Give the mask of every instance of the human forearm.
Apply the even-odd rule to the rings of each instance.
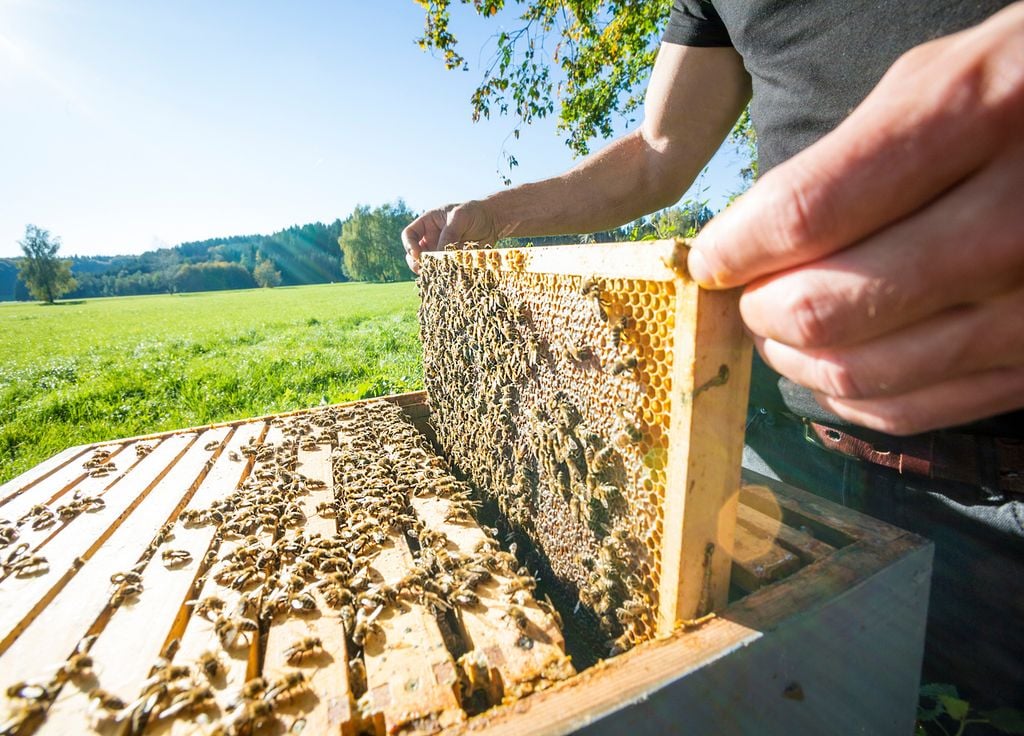
[[[492,214],[497,237],[556,235],[596,231],[612,228],[675,202],[699,170],[702,163],[695,161],[689,170],[672,172],[671,177],[659,169],[659,153],[648,144],[642,131],[638,130],[616,141],[563,174],[541,181],[498,192],[477,202]]]

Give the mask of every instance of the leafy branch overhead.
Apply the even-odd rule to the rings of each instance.
[[[612,134],[613,115],[629,116],[643,101],[644,85],[654,62],[661,35],[671,7],[671,0],[512,0],[458,0],[458,4],[471,6],[478,15],[491,18],[510,5],[520,12],[514,30],[501,30],[496,36],[496,51],[471,99],[473,119],[489,118],[492,112],[515,117],[514,137],[518,137],[521,127],[555,112],[555,100],[560,101],[558,127],[567,132],[567,145],[577,154],[587,154],[590,141],[599,136],[606,138]],[[452,0],[416,0],[425,10],[425,32],[418,42],[421,48],[438,52],[448,69],[469,69],[450,28]],[[551,70],[557,65],[564,77],[556,83]]]

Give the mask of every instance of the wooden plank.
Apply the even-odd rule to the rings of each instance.
[[[796,555],[777,544],[775,538],[764,530],[739,523],[736,528],[732,553],[733,560],[732,575],[732,582],[742,590],[749,593],[795,572],[801,565],[801,561]]]
[[[539,606],[529,590],[513,587],[512,575],[494,573],[491,580],[484,582],[476,590],[480,604],[460,608],[459,619],[467,644],[481,656],[487,664],[490,676],[490,702],[497,703],[504,699],[518,699],[553,682],[571,677],[575,672],[564,651],[564,640],[558,625],[552,617]],[[482,545],[493,542],[476,523],[444,521],[453,507],[452,501],[432,495],[425,496],[414,494],[410,501],[415,512],[428,528],[445,533],[449,548],[471,557]],[[513,608],[525,614],[529,624],[523,630],[509,614]]]
[[[56,514],[62,506],[73,503],[75,499],[101,498],[105,504],[105,493],[120,480],[127,475],[141,459],[134,451],[135,442],[124,445],[115,445],[112,455],[100,466],[111,469],[102,475],[94,475],[87,469],[80,471],[87,473],[54,493],[51,497],[41,502]],[[98,512],[94,511],[83,512],[66,520],[58,520],[51,526],[34,530],[29,521],[21,525],[18,544],[28,544],[31,551],[38,551],[43,545],[61,544],[54,537],[70,527],[75,521]],[[17,508],[36,497],[31,493],[15,500],[10,506]]]
[[[179,435],[164,442],[129,474],[114,485],[105,495],[106,507],[99,512],[86,515],[61,538],[61,543],[52,547],[44,545],[37,551],[48,560],[49,572],[35,577],[18,578],[12,575],[0,582],[0,653],[4,653],[21,633],[77,573],[76,557],[87,561],[102,548],[107,540],[150,494],[152,490],[166,474],[180,454],[189,447],[197,435]],[[108,595],[109,581],[102,589]],[[151,537],[151,529],[145,528]]]
[[[17,521],[33,506],[51,504],[59,499],[79,483],[89,478],[90,469],[83,467],[83,463],[92,457],[92,450],[77,456],[72,461],[67,463],[29,487],[11,495],[0,509],[0,515],[12,521]],[[124,445],[117,444],[110,446],[111,458],[115,466],[119,465],[117,458]],[[118,470],[127,470],[127,466]]]
[[[252,632],[240,639],[238,645],[225,651],[215,630],[214,613],[207,617],[195,614],[192,608],[181,634],[177,651],[172,660],[174,664],[192,667],[208,652],[216,653],[223,668],[221,675],[210,680],[216,707],[200,713],[193,719],[160,720],[147,727],[147,733],[162,734],[192,734],[212,727],[215,722],[229,711],[232,704],[237,700],[245,682],[258,674],[259,642],[258,632]],[[195,596],[195,600],[218,598],[223,601],[225,616],[237,617],[236,611],[242,600],[244,592],[218,583],[214,577],[228,558],[243,544],[243,540],[231,538],[221,542],[217,550],[217,561],[212,565]],[[264,445],[280,445],[284,437],[281,427],[275,425],[268,429],[263,441]],[[274,533],[264,530],[254,536],[264,547],[274,543]],[[259,473],[261,463],[257,462],[252,470],[253,477]]]
[[[273,621],[268,631],[262,673],[268,681],[276,680],[297,669],[306,672],[309,687],[276,710],[279,717],[302,718],[303,730],[313,734],[355,734],[358,727],[349,680],[348,662],[350,657],[345,628],[340,618],[326,613],[329,609],[319,592],[315,592],[319,610],[310,614],[280,617]],[[323,445],[314,450],[298,450],[297,472],[324,483],[323,489],[311,491],[300,500],[300,505],[308,520],[302,530],[306,535],[320,535],[326,538],[335,536],[337,529],[334,519],[318,515],[318,504],[334,502],[333,478],[330,445]],[[289,650],[295,643],[312,636],[321,642],[320,650],[298,660],[289,659]],[[289,529],[285,536],[296,536],[299,530]]]
[[[142,573],[143,594],[131,605],[123,605],[115,610],[89,651],[102,688],[130,703],[137,695],[139,684],[146,679],[169,639],[176,637],[175,629],[183,627],[188,611],[185,605],[215,533],[214,526],[189,526],[177,520],[168,547],[189,552],[192,558],[185,564],[171,569],[157,561],[146,566]],[[184,509],[202,510],[232,490],[244,479],[248,471],[248,461],[239,454],[246,443],[262,434],[266,425],[260,422],[242,425],[236,430],[223,429],[203,435],[202,442],[212,442],[220,433],[230,433],[216,461]],[[82,732],[86,727],[83,719],[89,708],[88,693],[95,684],[92,680],[68,682],[51,708],[39,734],[63,734]]]
[[[780,518],[790,527],[808,527],[816,538],[838,548],[858,540],[871,540],[881,543],[895,538],[903,532],[865,514],[835,505],[818,496],[744,469],[740,497],[740,502],[770,516]]]
[[[123,508],[108,505],[109,513],[117,515],[117,520],[96,539],[82,536],[85,542],[94,539],[81,556],[86,560],[78,570],[65,575],[66,583],[52,591],[37,616],[19,622],[7,648],[0,658],[0,680],[5,688],[13,681],[48,677],[69,656],[84,635],[101,630],[110,611],[109,602],[112,591],[111,576],[132,566],[145,555],[153,540],[155,531],[175,516],[206,468],[212,452],[204,449],[204,444],[217,436],[223,437],[227,430],[215,430],[200,436],[186,435],[168,440],[132,473],[117,485],[123,485],[122,496],[133,496],[132,502]],[[79,534],[81,530],[73,529],[63,543],[53,550],[54,557],[70,567],[67,557],[76,551],[67,549],[72,534]],[[6,616],[10,608],[23,609],[21,599],[16,599],[1,612]]]
[[[627,243],[573,244],[513,249],[523,255],[511,259],[506,256],[511,249],[487,249],[482,257],[490,257],[501,269],[547,274],[580,275],[598,274],[608,278],[629,278],[659,281],[671,281],[677,276],[673,258],[677,241],[669,239],[639,243]],[[421,254],[424,258],[444,257],[449,254],[442,251]]]
[[[793,553],[804,563],[808,564],[827,557],[835,552],[835,547],[821,541],[804,531],[799,530],[782,523],[781,519],[761,512],[740,502],[738,509],[737,521],[739,526],[759,530],[764,534],[776,540],[779,545]]]
[[[752,345],[743,328],[738,309],[739,291],[712,292],[700,289],[687,276],[676,280],[677,299],[673,345],[672,402],[660,580],[658,628],[660,633],[672,632],[678,620],[690,620],[724,607],[727,601],[741,463]],[[674,256],[675,263],[685,263],[685,248],[681,244]]]
[[[365,711],[379,734],[403,734],[432,733],[465,720],[457,695],[458,683],[455,666],[435,619],[423,606],[412,603],[402,607],[388,606],[376,620],[381,630],[379,635],[368,637],[363,649],[368,689]],[[369,565],[383,584],[395,586],[414,564],[404,533],[393,532]]]
[[[83,445],[68,448],[20,474],[0,486],[0,511],[7,514],[6,509],[2,509],[8,502],[24,493],[34,486],[90,450],[90,446]]]

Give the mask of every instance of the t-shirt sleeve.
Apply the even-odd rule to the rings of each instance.
[[[662,42],[701,47],[723,47],[732,45],[728,32],[717,11],[709,0],[674,0],[667,28],[662,38]]]

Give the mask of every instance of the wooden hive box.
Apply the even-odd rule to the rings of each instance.
[[[589,375],[580,385],[608,382],[639,402],[640,440],[600,441],[624,455],[643,447],[640,463],[622,459],[613,478],[649,479],[664,492],[657,560],[660,571],[657,616],[635,630],[630,651],[594,663],[586,631],[596,620],[581,607],[561,606],[562,628],[532,585],[524,590],[512,565],[500,566],[464,605],[439,609],[426,594],[386,605],[431,551],[434,578],[481,553],[500,560],[491,530],[466,517],[460,482],[448,472],[467,459],[451,442],[437,394],[417,393],[73,448],[0,487],[0,561],[0,686],[11,693],[2,725],[23,733],[116,732],[131,725],[144,732],[210,732],[218,721],[237,732],[372,733],[620,733],[624,730],[701,733],[908,733],[913,727],[932,547],[922,539],[750,473],[738,478],[746,350],[737,334],[708,326],[718,319],[737,326],[729,296],[698,292],[678,269],[682,252],[675,242],[632,247],[629,264],[621,248],[557,252],[450,254],[437,260],[493,274],[553,274],[568,279],[560,309],[589,311],[591,342],[580,346],[570,324],[546,325],[530,371]],[[290,550],[302,547],[329,566],[331,536],[341,531],[364,529],[373,543],[345,538],[359,564],[349,574],[368,578],[354,628],[322,569],[308,579]],[[255,490],[282,496],[279,505],[233,535],[210,520],[211,512],[242,519]],[[153,690],[168,665],[188,667],[190,681],[209,689],[197,703]],[[514,289],[495,299],[496,278],[483,298],[506,318],[540,326],[545,316],[516,306]],[[266,678],[274,717],[233,706],[256,676]],[[386,486],[408,495],[395,526],[362,490]],[[137,719],[107,720],[97,686],[120,699]],[[543,397],[552,415],[574,392],[564,385]],[[213,602],[251,615],[254,630],[220,613]],[[636,349],[636,366],[614,373],[601,368],[629,356]],[[637,334],[660,320],[670,326],[653,340]],[[280,680],[297,670],[306,682],[293,691]],[[671,320],[643,316],[657,304],[672,310]],[[145,714],[159,696],[172,717]],[[723,422],[721,430],[698,431],[707,414]],[[613,340],[608,326],[625,314],[621,335]],[[521,536],[522,525],[506,518],[498,522]],[[381,459],[389,480],[374,476],[375,459]],[[669,375],[654,376],[653,363],[672,366]],[[573,434],[587,422],[582,416],[569,422]],[[690,485],[701,488],[699,502],[690,503]],[[685,533],[700,539],[687,553]],[[264,568],[247,563],[274,554]],[[589,347],[584,361],[568,352]],[[662,410],[649,413],[661,390]],[[665,525],[676,518],[684,536]]]

